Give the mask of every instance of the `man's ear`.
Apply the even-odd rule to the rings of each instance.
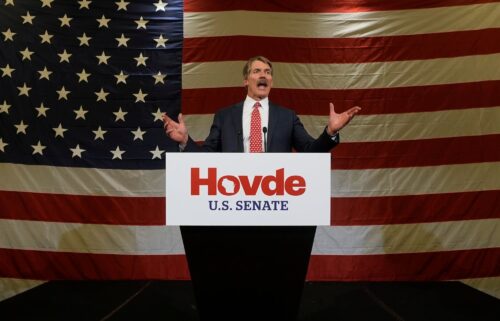
[[[243,82],[244,87],[247,87],[248,85],[248,80],[246,79],[244,79]]]

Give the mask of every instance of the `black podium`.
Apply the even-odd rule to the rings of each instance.
[[[283,321],[296,320],[315,233],[317,227],[269,226],[182,226],[181,231],[194,289],[199,314],[202,321],[219,320],[262,320]]]

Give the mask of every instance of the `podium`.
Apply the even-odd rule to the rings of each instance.
[[[317,224],[330,225],[330,154],[178,154],[167,155],[166,173],[167,225],[180,225],[183,241],[198,309],[201,320],[296,320]]]

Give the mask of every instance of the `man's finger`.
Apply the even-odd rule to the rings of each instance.
[[[351,117],[352,117],[356,114],[361,110],[361,108],[357,106],[353,107],[346,111],[347,114]]]
[[[184,125],[184,122],[182,113],[179,113],[178,118],[179,123],[180,125]]]
[[[330,105],[330,115],[335,114],[335,112],[334,105],[331,101],[329,105]]]
[[[164,113],[162,116],[162,119],[165,125],[166,125],[173,120],[168,116],[168,115]]]

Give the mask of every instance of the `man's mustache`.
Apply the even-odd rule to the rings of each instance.
[[[260,78],[257,83],[257,86],[259,86],[263,85],[267,87],[268,86],[268,82],[267,79],[263,78]]]

